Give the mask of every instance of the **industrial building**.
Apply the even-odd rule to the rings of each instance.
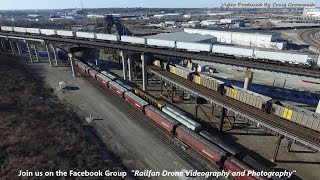
[[[217,38],[211,35],[192,34],[191,34],[184,32],[175,32],[173,33],[163,33],[151,36],[147,36],[146,38],[155,39],[165,40],[172,41],[189,42],[193,42],[210,43],[215,43],[217,42]]]
[[[184,28],[184,32],[192,34],[197,33],[197,34],[206,35],[211,35],[217,37],[217,41],[221,43],[247,46],[263,48],[282,50],[286,47],[286,42],[280,42],[281,40],[281,34],[279,33],[270,32],[262,31],[245,31],[237,29],[222,29],[220,28],[208,29],[188,28]]]
[[[316,17],[320,18],[320,7],[315,7],[311,8],[304,8],[303,12],[303,16],[312,17]]]

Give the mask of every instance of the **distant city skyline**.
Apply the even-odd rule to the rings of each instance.
[[[264,0],[205,0],[120,0],[83,0],[83,4],[84,8],[109,8],[113,7],[116,8],[135,7],[158,8],[205,8],[220,7],[224,3],[261,3],[286,3],[284,4],[293,3],[313,3],[319,6],[320,4],[318,0],[283,0],[280,2],[276,0],[272,1]],[[0,0],[0,10],[15,10],[38,9],[58,9],[81,8],[81,0],[51,0],[47,1],[39,0]]]

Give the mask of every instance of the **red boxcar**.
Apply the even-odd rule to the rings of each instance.
[[[112,80],[102,74],[98,73],[97,75],[96,73],[96,77],[97,81],[107,88],[108,88],[108,82],[109,82]]]
[[[176,132],[176,137],[183,142],[199,153],[207,159],[213,163],[220,165],[221,158],[225,156],[226,156],[226,152],[218,147],[212,144],[205,139],[186,127],[182,125],[177,127]]]
[[[123,98],[123,95],[125,91],[126,93],[127,89],[126,89],[113,81],[110,81],[108,84],[109,88],[118,95]]]
[[[86,69],[87,65],[86,65],[80,61],[76,61],[75,65],[76,63],[76,65],[82,72],[86,72]]]
[[[85,71],[85,73],[89,75],[89,71],[93,68],[91,68],[88,66],[86,66]]]
[[[145,107],[145,113],[147,116],[148,117],[154,121],[166,130],[171,133],[173,133],[174,127],[178,125],[180,123],[163,112],[156,108],[151,105],[149,105]]]
[[[95,79],[96,79],[96,74],[98,74],[98,72],[92,69],[89,70],[89,75]]]
[[[242,172],[246,171],[245,173],[247,174],[248,171],[253,170],[248,166],[243,163],[237,159],[233,157],[228,157],[225,161],[224,165],[224,169],[229,172],[232,173],[238,172]],[[267,178],[263,177],[256,176],[232,176],[237,180],[267,180]]]
[[[131,92],[130,91],[126,91],[124,94],[124,96],[125,100],[138,109],[143,112],[144,112],[144,107],[149,104],[149,103],[139,97]]]

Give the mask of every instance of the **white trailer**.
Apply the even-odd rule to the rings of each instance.
[[[36,28],[26,28],[27,33],[34,34],[40,34],[40,29]]]
[[[14,32],[23,33],[27,33],[26,28],[22,27],[13,27]]]
[[[13,27],[7,26],[1,26],[1,30],[4,31],[13,32]]]
[[[290,52],[269,51],[263,50],[255,50],[254,54],[256,59],[264,59],[276,61],[292,63],[297,64],[309,64],[308,61],[308,54],[301,54]]]
[[[62,30],[57,30],[57,35],[61,36],[70,37],[75,37],[75,32],[74,31]]]
[[[229,46],[221,45],[213,45],[212,47],[212,51],[213,53],[226,54],[235,56],[240,57],[248,57],[252,58],[254,54],[254,49],[242,47]]]
[[[178,42],[177,40],[176,45],[176,47],[179,49],[185,49],[189,51],[202,52],[211,52],[212,48],[212,44],[199,43],[183,42]]]
[[[96,39],[101,40],[114,41],[118,41],[120,40],[120,36],[119,35],[109,34],[101,33],[97,33],[96,35]]]
[[[77,31],[76,33],[76,37],[81,38],[91,39],[95,39],[96,37],[96,33],[92,32],[85,32]]]
[[[141,37],[127,36],[123,35],[122,37],[121,35],[121,40],[122,42],[126,42],[136,44],[141,44],[145,45],[147,43],[146,38]]]
[[[165,40],[157,39],[152,39],[148,38],[147,41],[147,45],[152,46],[166,47],[171,48],[175,48],[176,46],[176,42],[174,41]]]
[[[53,35],[57,35],[57,30],[51,29],[40,29],[40,33],[43,35],[52,36]]]

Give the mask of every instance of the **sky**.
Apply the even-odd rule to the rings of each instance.
[[[84,8],[97,8],[120,7],[147,7],[152,8],[152,7],[175,8],[197,8],[216,7],[220,7],[222,3],[239,3],[237,2],[246,3],[272,3],[276,2],[289,3],[315,3],[318,7],[320,4],[319,0],[281,0],[283,1],[275,0],[228,0],[83,0]],[[61,9],[70,8],[81,7],[81,0],[0,0],[0,10],[26,9]]]

